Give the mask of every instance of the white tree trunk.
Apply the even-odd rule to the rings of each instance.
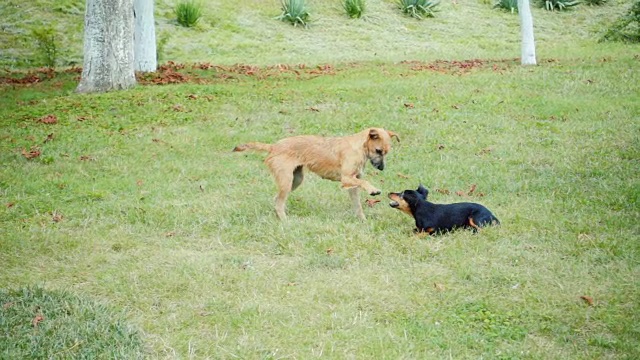
[[[84,51],[84,58],[82,76],[76,91],[83,93],[125,89],[132,87],[136,84],[134,69],[133,36],[133,0],[87,0],[85,16]]]
[[[135,20],[134,33],[134,48],[135,70],[143,72],[154,72],[157,68],[157,61],[156,40],[154,18],[154,0],[134,0],[134,16]]]
[[[536,65],[535,46],[533,28],[533,21],[529,3],[529,0],[518,0],[518,9],[520,20],[522,40],[521,57],[521,65]]]

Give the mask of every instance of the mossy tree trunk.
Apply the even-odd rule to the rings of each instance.
[[[82,93],[100,92],[125,89],[135,86],[133,34],[134,19],[133,14],[133,0],[87,0],[85,16],[84,45],[84,56],[83,69],[80,82],[76,90]]]

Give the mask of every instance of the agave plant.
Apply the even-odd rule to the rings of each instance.
[[[410,16],[421,20],[423,16],[428,17],[435,17],[436,8],[439,4],[439,0],[398,0],[398,5],[402,12]]]
[[[342,4],[345,11],[350,18],[361,18],[365,9],[365,0],[343,0]]]
[[[499,0],[494,4],[493,8],[497,8],[509,11],[512,13],[518,12],[518,1],[516,0]]]
[[[288,22],[295,26],[300,25],[307,27],[308,25],[308,19],[310,15],[306,7],[305,0],[282,0],[282,14],[277,17],[277,19],[283,21]]]
[[[540,0],[539,3],[542,7],[549,11],[553,11],[555,10],[562,11],[567,10],[571,7],[578,5],[581,1],[573,0]]]

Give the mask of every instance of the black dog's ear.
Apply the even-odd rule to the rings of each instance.
[[[418,193],[424,196],[425,201],[426,200],[428,195],[428,190],[421,184],[420,184],[417,190]]]

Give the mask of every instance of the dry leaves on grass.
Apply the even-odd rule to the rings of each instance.
[[[579,297],[589,306],[594,306],[594,301],[592,297],[585,295]]]
[[[58,121],[57,117],[55,115],[49,114],[39,119],[38,122],[46,124],[56,124]]]
[[[63,215],[57,212],[54,212],[52,215],[52,221],[57,223],[62,221],[64,217],[63,216]]]
[[[369,207],[373,207],[376,204],[382,201],[378,199],[367,199],[366,202]]]
[[[41,151],[39,147],[33,145],[29,151],[23,148],[21,152],[22,155],[27,159],[31,159],[39,157],[41,155]]]
[[[44,316],[41,314],[39,314],[35,316],[32,321],[32,326],[34,327],[38,327],[38,324],[44,320]]]

